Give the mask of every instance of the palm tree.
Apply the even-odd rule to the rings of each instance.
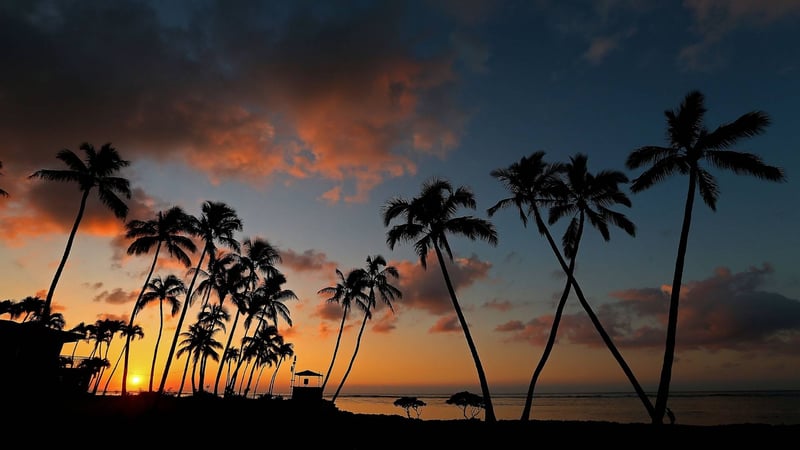
[[[276,350],[276,355],[278,358],[277,362],[276,367],[271,377],[268,389],[268,396],[271,398],[273,394],[273,390],[276,377],[279,370],[284,360],[288,357],[294,356],[294,347],[293,343],[289,343],[283,342]]]
[[[358,353],[366,323],[371,317],[372,311],[376,306],[376,289],[382,300],[393,312],[392,301],[398,298],[402,298],[402,293],[398,288],[391,284],[390,279],[399,279],[399,273],[395,266],[388,266],[385,258],[381,255],[368,256],[366,260],[366,267],[361,271],[362,281],[368,291],[368,297],[364,311],[364,317],[361,324],[358,335],[355,348],[347,369],[331,401],[335,402],[352,368],[355,359]]]
[[[462,311],[446,267],[442,249],[446,250],[451,262],[453,258],[447,234],[462,235],[470,240],[481,239],[493,246],[497,244],[497,235],[494,225],[487,220],[471,216],[454,217],[460,206],[475,210],[476,204],[474,193],[467,187],[454,188],[448,180],[433,178],[423,183],[420,195],[408,200],[398,196],[389,200],[382,211],[384,226],[389,226],[394,219],[404,216],[402,223],[393,226],[387,233],[387,244],[392,250],[399,241],[414,241],[414,247],[423,268],[426,268],[426,258],[431,246],[436,254],[448,291],[474,361],[478,374],[485,406],[485,422],[496,422],[487,380],[478,353]]]
[[[68,169],[63,170],[55,169],[42,169],[33,173],[29,178],[39,178],[50,181],[72,182],[77,184],[82,194],[78,212],[67,241],[66,247],[47,294],[43,314],[43,322],[48,322],[54,292],[70,253],[76,234],[84,213],[87,201],[92,189],[96,187],[100,201],[109,208],[117,218],[125,219],[129,208],[120,196],[131,199],[131,193],[129,180],[114,175],[123,168],[128,166],[130,162],[121,158],[117,150],[108,143],[103,145],[98,152],[90,143],[84,143],[79,147],[85,154],[84,161],[70,149],[64,149],[58,152],[56,157],[67,165]]]
[[[0,190],[0,196],[8,197],[8,193],[5,190],[1,189]],[[0,169],[2,169],[3,165],[2,166],[2,161],[0,161]],[[1,176],[1,172],[0,174]]]
[[[556,333],[571,285],[577,286],[574,276],[577,254],[587,219],[590,225],[597,229],[607,243],[610,239],[609,224],[618,227],[631,236],[635,236],[635,226],[624,214],[608,209],[615,205],[631,206],[630,199],[619,189],[619,185],[628,182],[628,178],[620,171],[604,170],[592,175],[588,170],[588,157],[582,153],[570,158],[570,162],[562,166],[564,178],[557,178],[551,189],[552,201],[549,211],[549,225],[553,224],[562,218],[572,216],[562,240],[565,255],[570,261],[567,271],[568,280],[563,290],[551,331],[551,340]],[[580,304],[588,315],[595,328],[631,383],[650,416],[654,413],[652,403],[589,304],[581,291],[576,287]],[[543,367],[546,360],[545,354],[539,367]]]
[[[189,217],[181,207],[174,206],[164,211],[159,211],[155,219],[145,221],[139,220],[131,220],[126,225],[126,239],[133,239],[127,250],[128,255],[139,255],[148,253],[155,247],[153,259],[149,271],[132,310],[129,326],[132,325],[142,303],[143,294],[147,288],[159,257],[162,246],[166,249],[168,253],[186,267],[192,263],[186,252],[194,253],[196,249],[194,242],[186,235],[189,231],[188,221]],[[127,338],[125,346],[125,356],[123,372],[123,378],[121,394],[126,396],[127,390],[127,378],[129,363],[130,338]],[[152,392],[152,373],[151,371],[150,386],[150,392]],[[161,334],[161,328],[158,335],[160,340]],[[163,315],[161,315],[162,325],[163,327]]]
[[[174,317],[180,309],[181,303],[177,296],[181,294],[185,293],[186,289],[182,280],[172,273],[163,279],[159,276],[154,277],[147,285],[145,290],[141,296],[137,310],[141,310],[146,306],[154,301],[158,301],[159,309],[159,328],[154,348],[149,379],[148,392],[153,392],[153,383],[158,351],[162,335],[164,322],[164,311],[163,304],[166,301],[170,307],[170,314]]]
[[[176,327],[176,331],[169,352],[159,388],[159,394],[163,394],[167,378],[180,333],[192,296],[193,287],[205,257],[208,253],[213,260],[216,254],[216,242],[227,247],[239,252],[240,244],[234,237],[234,232],[242,230],[242,222],[233,208],[222,202],[205,201],[202,206],[202,213],[200,218],[190,218],[192,233],[202,239],[204,245],[196,266],[193,276],[188,288],[180,317]]]
[[[568,280],[557,308],[545,348],[531,378],[521,418],[524,422],[529,420],[535,386],[552,350],[570,286],[574,286],[580,302],[591,318],[595,316],[573,274],[575,257],[571,259],[569,268],[542,217],[540,207],[547,208],[553,205],[555,201],[556,187],[564,183],[558,178],[568,167],[561,163],[548,163],[544,161],[545,151],[536,151],[505,168],[492,170],[491,175],[503,183],[512,196],[499,201],[487,211],[491,218],[499,209],[515,206],[523,226],[527,226],[529,215],[533,215],[539,233],[545,236],[562,269],[567,276]],[[599,321],[593,320],[595,326],[631,381],[649,413],[652,413],[652,405],[645,392],[641,388],[625,362],[619,354]],[[603,193],[600,198],[607,197],[608,193]]]
[[[133,338],[137,338],[141,339],[144,338],[144,333],[142,327],[139,325],[123,325],[120,330],[120,334],[126,337],[126,345]],[[110,382],[122,358],[125,353],[125,346],[120,351],[119,355],[109,375],[106,380],[102,394],[102,395],[106,395]]]
[[[354,300],[366,309],[367,296],[362,292],[365,286],[363,282],[363,269],[351,270],[346,277],[337,267],[336,272],[338,280],[337,284],[323,288],[318,291],[318,295],[327,295],[326,303],[339,303],[343,310],[336,341],[330,364],[322,384],[321,388],[323,392],[333,368],[340,344],[345,322]]]
[[[244,239],[242,246],[244,250],[243,254],[235,254],[235,282],[230,283],[229,288],[232,292],[237,306],[237,313],[230,331],[226,345],[225,350],[231,347],[232,340],[240,315],[245,314],[249,306],[249,294],[256,289],[260,273],[267,277],[273,277],[281,274],[274,265],[281,261],[280,255],[276,248],[265,239],[260,238]],[[219,363],[214,386],[214,394],[218,394],[218,388],[224,365]]]
[[[706,163],[716,168],[730,170],[737,174],[750,175],[766,181],[783,182],[786,178],[782,168],[768,165],[757,155],[746,152],[731,150],[740,140],[762,134],[770,123],[769,115],[761,111],[749,111],[732,122],[721,125],[711,132],[705,127],[704,118],[706,111],[704,95],[698,91],[690,91],[676,110],[666,110],[668,146],[643,146],[631,152],[626,161],[627,168],[636,169],[646,165],[651,166],[633,180],[631,186],[632,192],[639,193],[674,174],[688,175],[688,187],[671,291],[663,362],[654,411],[653,422],[661,425],[666,412],[675,350],[680,291],[696,190],[710,210],[715,211],[719,191],[717,180],[700,162]]]

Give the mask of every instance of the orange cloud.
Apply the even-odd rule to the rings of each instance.
[[[462,330],[458,318],[454,315],[450,315],[443,317],[439,318],[436,322],[428,331],[431,333],[438,333],[461,332]]]
[[[298,253],[290,249],[280,251],[282,264],[294,271],[301,272],[319,272],[325,274],[334,274],[337,267],[336,263],[329,260],[324,252],[320,252],[311,249]]]

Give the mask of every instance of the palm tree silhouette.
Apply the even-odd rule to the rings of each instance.
[[[294,355],[294,347],[293,343],[289,343],[283,342],[276,350],[276,354],[278,358],[277,362],[276,367],[271,377],[268,389],[268,396],[271,398],[273,394],[273,390],[277,374],[282,364],[285,359]]]
[[[704,94],[696,90],[688,93],[676,110],[666,110],[668,146],[643,146],[631,152],[626,161],[627,168],[636,169],[646,165],[651,166],[632,181],[631,189],[635,194],[643,191],[674,174],[688,175],[688,185],[670,298],[664,355],[652,423],[662,424],[667,407],[675,349],[680,292],[694,201],[697,192],[708,207],[715,212],[719,191],[717,180],[700,162],[704,162],[716,168],[731,170],[736,174],[753,176],[766,181],[783,182],[786,178],[781,168],[765,164],[761,157],[754,154],[730,149],[742,139],[762,134],[770,123],[770,118],[765,112],[756,110],[745,113],[732,122],[721,125],[711,132],[705,127],[704,120],[706,111]]]
[[[197,249],[194,243],[186,234],[190,231],[188,223],[190,218],[181,207],[174,206],[164,211],[159,211],[154,219],[145,221],[141,220],[131,220],[126,225],[126,239],[133,239],[127,250],[128,255],[139,255],[148,253],[155,247],[153,259],[149,270],[133,308],[130,319],[129,326],[131,326],[142,304],[143,295],[149,284],[158,260],[162,246],[166,249],[168,253],[186,267],[192,263],[186,252],[193,253]],[[123,368],[123,377],[121,393],[124,397],[127,393],[127,377],[129,364],[130,338],[127,337],[125,347],[125,356]],[[152,392],[152,372],[148,391]],[[163,315],[161,315],[162,325],[163,327]],[[159,341],[161,336],[161,328],[159,334]]]
[[[507,168],[492,170],[491,175],[503,183],[512,196],[499,201],[487,211],[492,216],[501,208],[516,206],[524,226],[527,226],[528,216],[532,214],[537,225],[539,233],[545,236],[562,269],[567,276],[568,280],[558,304],[544,350],[531,378],[521,418],[524,422],[529,420],[535,386],[553,348],[568,293],[573,285],[580,302],[591,318],[595,316],[574,276],[575,257],[570,258],[570,265],[568,266],[541,215],[540,207],[548,208],[557,202],[556,194],[559,190],[568,197],[570,189],[558,176],[571,167],[560,163],[548,163],[544,161],[545,152],[537,151],[512,164]],[[598,320],[592,320],[595,327],[628,376],[649,414],[652,413],[652,404],[615,347],[610,338]],[[593,191],[600,196],[588,203],[603,203],[610,199],[609,204],[618,203],[609,197],[617,190],[615,177],[611,176],[604,181],[610,184],[601,190],[604,183],[592,182],[584,194],[591,198]],[[579,180],[583,177],[575,173]]]
[[[130,162],[121,158],[116,148],[106,142],[98,152],[90,143],[82,143],[80,148],[85,154],[84,161],[70,149],[64,149],[58,152],[56,157],[67,165],[68,169],[41,169],[31,174],[28,178],[39,178],[44,180],[76,183],[82,193],[79,209],[67,241],[65,249],[52,281],[46,297],[42,318],[42,322],[47,322],[49,317],[54,293],[60,277],[70,253],[78,228],[82,219],[90,192],[96,187],[100,201],[109,208],[117,218],[124,219],[128,211],[128,206],[119,196],[123,196],[127,199],[131,199],[131,193],[129,180],[114,175],[123,168],[128,166]]]
[[[442,251],[443,247],[452,262],[453,256],[447,237],[448,233],[462,235],[471,240],[481,239],[493,246],[497,244],[497,234],[493,224],[486,220],[471,216],[453,217],[459,207],[476,209],[475,197],[471,189],[463,186],[455,189],[447,179],[432,178],[423,183],[420,195],[409,200],[399,197],[392,198],[385,205],[382,212],[384,225],[388,226],[395,219],[403,216],[405,220],[389,229],[386,242],[391,250],[400,241],[414,241],[414,247],[423,268],[426,268],[426,258],[431,246],[435,252],[456,313],[464,333],[478,373],[485,406],[485,422],[496,422],[487,380],[477,351],[448,273]]]
[[[141,296],[137,310],[141,310],[146,306],[154,301],[158,301],[159,309],[159,328],[154,348],[149,379],[148,392],[153,392],[153,384],[158,351],[162,335],[164,322],[164,311],[163,304],[166,301],[170,307],[170,314],[174,317],[180,309],[181,303],[177,296],[185,293],[186,289],[183,281],[173,274],[169,274],[164,280],[159,276],[152,278]]]
[[[6,197],[9,195],[8,192],[2,189],[0,189],[0,196]],[[2,169],[3,165],[1,160],[0,163],[0,169]],[[3,174],[1,173],[0,173],[1,176]]]
[[[213,261],[216,254],[216,242],[236,251],[240,250],[240,244],[234,237],[234,232],[242,230],[242,222],[233,208],[224,203],[207,201],[202,204],[202,213],[200,218],[191,217],[190,221],[192,234],[199,237],[203,242],[203,250],[200,255],[191,281],[188,288],[182,310],[166,362],[158,392],[163,395],[170,367],[176,348],[180,331],[183,325],[188,308],[191,302],[193,288],[204,259],[207,253]]]
[[[247,238],[242,244],[243,254],[231,254],[235,265],[233,271],[237,274],[234,281],[229,288],[232,292],[237,308],[237,312],[225,346],[225,351],[231,347],[232,341],[240,316],[246,313],[249,307],[249,294],[256,289],[260,274],[267,276],[274,276],[280,273],[275,266],[281,259],[277,249],[264,238]],[[217,395],[224,364],[219,363],[214,386],[214,394]]]
[[[335,345],[330,364],[320,390],[324,391],[326,386],[337,356],[345,323],[354,300],[366,310],[366,305],[368,298],[363,292],[364,286],[362,272],[358,269],[351,270],[346,277],[341,270],[337,268],[336,273],[338,281],[335,285],[323,288],[318,291],[318,295],[327,295],[326,303],[339,303],[342,307],[342,315]]]
[[[140,339],[144,338],[144,333],[142,327],[139,325],[128,324],[130,325],[123,325],[120,330],[120,334],[126,337],[126,345],[134,338],[138,338]],[[110,382],[124,355],[126,347],[124,345],[109,375],[106,380],[102,394],[102,395],[106,395]],[[127,373],[122,376],[127,376]]]
[[[359,302],[359,306],[364,306],[364,317],[361,324],[358,335],[355,348],[347,369],[334,394],[331,401],[335,402],[351,370],[359,349],[366,323],[371,317],[372,311],[376,306],[376,298],[375,291],[377,290],[383,302],[393,311],[392,301],[396,298],[401,298],[402,294],[400,290],[390,283],[390,279],[399,279],[399,273],[395,266],[388,266],[385,258],[381,255],[368,256],[366,260],[366,267],[360,270],[361,281],[365,286],[368,291],[368,296],[366,304]]]

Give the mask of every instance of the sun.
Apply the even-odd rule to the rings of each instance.
[[[136,386],[141,384],[142,380],[141,376],[137,375],[133,375],[130,377],[130,381],[132,385]]]

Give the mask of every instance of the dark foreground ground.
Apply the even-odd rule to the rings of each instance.
[[[397,415],[355,414],[338,410],[330,401],[300,402],[293,400],[264,400],[132,395],[125,397],[88,397],[52,399],[11,399],[2,403],[1,442],[25,442],[26,446],[74,447],[154,450],[168,444],[177,449],[198,449],[252,446],[259,449],[358,449],[479,448],[573,448],[577,444],[591,447],[634,448],[639,449],[707,445],[713,448],[752,446],[771,448],[796,446],[800,440],[800,425],[739,424],[718,426],[627,424],[585,421],[533,421],[502,420],[492,424],[477,420],[419,420]]]

